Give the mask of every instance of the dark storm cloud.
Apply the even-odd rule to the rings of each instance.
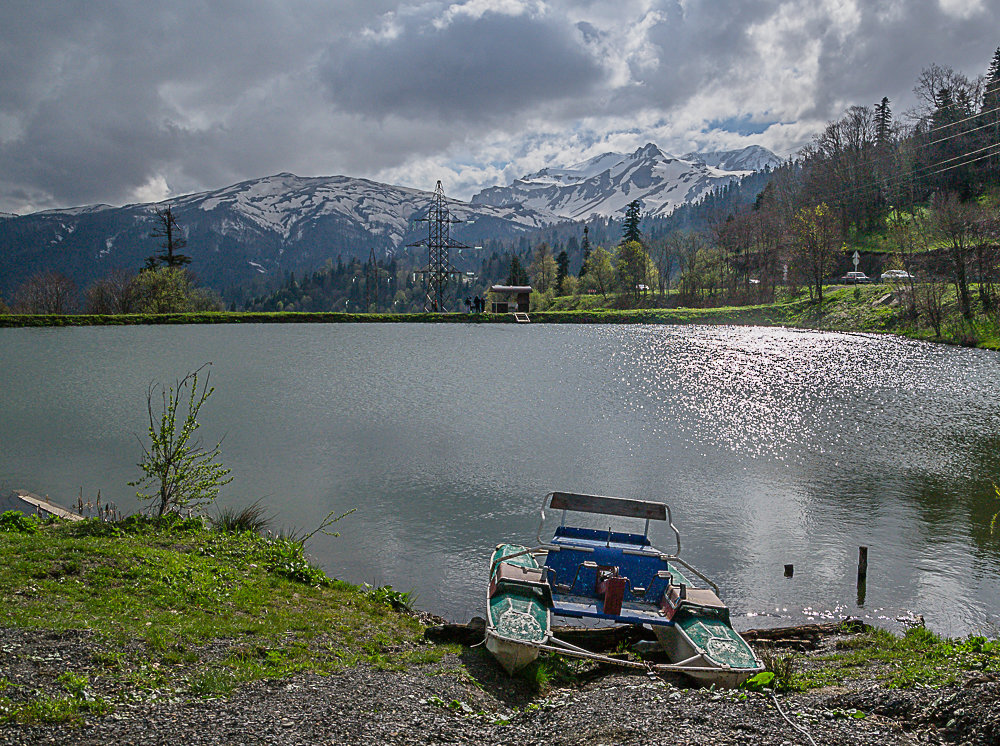
[[[150,179],[168,172],[181,187],[220,186],[218,182],[200,180],[199,175],[231,176],[278,163],[287,148],[302,150],[302,111],[282,109],[279,124],[269,114],[275,100],[309,111],[308,87],[315,97],[316,80],[301,83],[333,32],[352,33],[389,4],[295,0],[257,3],[226,1],[208,3],[186,0],[162,4],[103,2],[23,2],[8,0],[0,9],[0,204],[13,206],[18,194],[48,195],[36,207],[104,201],[121,202]],[[270,133],[270,147],[248,149],[263,120],[277,126]],[[289,86],[300,85],[291,102],[284,96]],[[236,111],[257,121],[233,120]],[[234,142],[230,135],[243,132],[244,142]],[[235,169],[230,162],[238,157],[243,162]]]
[[[481,121],[501,116],[517,117],[541,104],[547,105],[594,91],[607,74],[586,47],[583,35],[560,19],[535,18],[525,13],[517,15],[489,12],[479,17],[458,16],[442,27],[434,25],[429,18],[410,18],[403,29],[387,38],[362,38],[333,46],[321,70],[331,102],[339,109],[381,118],[391,114],[411,117]]]
[[[753,50],[747,33],[750,27],[773,16],[776,6],[775,2],[763,0],[715,0],[709,3],[694,3],[664,2],[654,9],[655,22],[651,22],[647,37],[654,65],[643,64],[644,58],[633,61],[630,67],[633,78],[641,87],[624,89],[615,105],[637,105],[643,102],[657,106],[673,107],[680,104],[709,85],[729,78],[735,70],[753,58]]]
[[[6,0],[0,4],[0,212],[137,199],[213,188],[287,169],[304,175],[342,173],[420,185],[451,175],[467,197],[477,188],[548,165],[576,162],[601,150],[634,148],[652,139],[667,150],[695,148],[709,129],[727,145],[748,145],[747,137],[789,154],[851,104],[871,104],[888,95],[899,115],[912,103],[911,90],[921,69],[936,61],[975,76],[983,72],[999,41],[1000,9],[995,0],[368,0],[175,0],[161,4],[96,0]]]
[[[956,11],[963,4],[926,0],[875,0],[828,2],[805,0],[715,0],[711,2],[659,3],[659,19],[647,33],[657,64],[649,69],[633,63],[631,70],[639,87],[622,89],[615,100],[615,106],[636,106],[643,100],[665,107],[676,107],[697,93],[716,88],[766,93],[780,71],[806,81],[810,66],[815,64],[815,78],[799,115],[808,117],[836,118],[844,105],[876,103],[883,95],[906,99],[920,71],[936,60],[958,68],[984,71],[993,47],[982,43],[989,35],[983,27],[1000,28],[1000,11],[988,3],[967,2],[968,16]],[[769,101],[761,100],[757,109],[767,110]]]
[[[873,105],[886,95],[896,103],[896,114],[900,115],[914,103],[911,92],[921,71],[935,62],[966,72],[972,79],[985,73],[994,50],[1000,43],[1000,7],[991,0],[984,1],[981,13],[972,11],[968,17],[945,10],[946,5],[936,0],[870,0],[858,4],[859,20],[857,33],[845,38],[825,37],[819,61],[819,78],[812,115],[824,119],[838,118],[843,112],[836,108],[844,104]],[[965,7],[972,8],[978,3],[964,2]]]

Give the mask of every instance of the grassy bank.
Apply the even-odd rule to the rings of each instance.
[[[1000,643],[981,636],[973,636],[960,640],[944,638],[923,627],[915,627],[900,636],[881,629],[870,629],[858,635],[837,642],[834,651],[816,656],[796,671],[793,659],[787,688],[801,691],[829,686],[840,686],[858,679],[874,679],[888,689],[935,688],[960,684],[970,674],[993,677],[1000,673]]]
[[[539,699],[554,687],[580,689],[614,668],[547,655],[515,683],[503,677],[484,649],[425,642],[422,624],[399,607],[404,598],[389,589],[371,589],[333,580],[307,561],[300,543],[290,539],[214,530],[198,519],[151,520],[136,516],[114,524],[95,521],[41,524],[9,512],[0,516],[0,554],[7,569],[0,577],[0,629],[7,630],[0,655],[0,724],[69,724],[114,713],[117,709],[227,696],[246,682],[286,679],[301,672],[327,674],[365,667],[403,674],[424,663],[421,676],[442,679],[442,686],[463,686],[467,697],[485,689],[529,691]],[[821,693],[833,687],[868,692],[873,684],[883,690],[936,688],[965,685],[971,678],[1000,676],[1000,644],[978,637],[949,641],[921,628],[900,636],[871,628],[859,634],[846,630],[811,653],[761,648],[773,677],[755,687],[784,692]],[[427,699],[426,708],[452,707],[436,695]],[[521,705],[526,716],[539,708],[525,699]],[[393,697],[412,697],[412,692],[395,691]]]
[[[1000,350],[1000,326],[995,314],[978,313],[971,322],[959,317],[954,288],[944,291],[940,337],[922,318],[907,318],[899,290],[885,284],[855,287],[829,286],[821,303],[813,302],[805,291],[787,295],[776,302],[767,304],[700,308],[682,307],[655,307],[659,304],[676,305],[676,299],[651,297],[645,300],[649,307],[621,308],[627,303],[614,294],[605,298],[593,295],[557,297],[530,314],[532,323],[589,324],[693,324],[778,326],[832,331],[894,333],[918,339]],[[423,313],[406,314],[310,312],[214,312],[204,313],[110,315],[0,315],[0,327],[42,327],[119,325],[273,323],[516,323],[511,314]]]
[[[104,712],[125,700],[225,694],[242,683],[305,671],[327,673],[362,662],[379,667],[397,667],[441,658],[449,647],[424,644],[421,625],[413,616],[395,611],[402,597],[388,589],[365,589],[332,579],[306,561],[301,544],[291,539],[209,530],[200,519],[151,520],[136,516],[116,524],[93,521],[41,524],[9,512],[0,517],[0,553],[6,569],[0,577],[0,628],[85,632],[89,652],[85,661],[53,672],[64,692],[32,692],[0,676],[0,723],[71,719],[86,711]],[[117,701],[82,696],[100,678],[103,690],[119,691]]]
[[[204,324],[317,323],[453,323],[503,322],[512,321],[503,315],[451,313],[445,314],[423,313],[401,314],[324,312],[224,312],[104,315],[84,314],[0,314],[0,328],[7,327],[116,326],[139,325]]]

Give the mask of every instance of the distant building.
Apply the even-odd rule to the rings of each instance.
[[[518,312],[525,313],[529,312],[530,298],[532,290],[531,286],[517,286],[495,285],[490,288],[489,294],[491,303],[491,312],[496,313],[509,313]]]

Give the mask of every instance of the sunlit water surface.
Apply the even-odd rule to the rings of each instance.
[[[922,613],[933,628],[949,634],[996,633],[1000,620],[1000,537],[989,536],[989,518],[1000,506],[992,485],[1000,482],[1000,368],[996,354],[881,337],[752,328],[644,326],[393,325],[389,324],[0,329],[0,488],[24,488],[66,503],[98,493],[129,511],[139,507],[127,482],[136,478],[148,384],[174,380],[210,360],[216,392],[202,412],[205,440],[224,438],[224,460],[236,476],[219,503],[239,507],[261,498],[281,526],[311,530],[331,511],[357,510],[336,525],[340,537],[315,536],[310,552],[334,576],[416,592],[418,606],[460,621],[482,612],[487,556],[498,541],[532,542],[542,495],[555,489],[667,500],[683,536],[683,557],[717,580],[740,628],[853,615],[892,625],[898,617]],[[862,604],[855,589],[858,546],[869,545],[869,579]],[[794,564],[794,578],[783,578],[783,565]]]

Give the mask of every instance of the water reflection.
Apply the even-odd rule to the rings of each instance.
[[[487,554],[497,541],[533,539],[541,496],[552,488],[668,499],[684,535],[684,556],[716,578],[744,627],[852,613],[886,621],[910,612],[922,613],[933,627],[952,634],[985,629],[1000,618],[1000,539],[989,535],[987,522],[998,505],[991,484],[1000,481],[1000,374],[995,353],[940,347],[886,337],[747,328],[376,325],[29,330],[0,330],[0,351],[9,362],[0,372],[0,483],[71,499],[82,489],[136,507],[124,482],[134,477],[148,381],[171,380],[211,359],[217,392],[204,412],[206,440],[225,435],[224,457],[237,479],[221,500],[239,506],[261,497],[285,526],[314,527],[329,510],[358,510],[339,524],[340,538],[316,536],[310,550],[331,572],[356,582],[385,583],[416,592],[421,606],[456,619],[480,612]],[[871,547],[865,606],[859,609],[855,584],[857,546]],[[783,578],[783,564],[795,563],[794,578]]]

